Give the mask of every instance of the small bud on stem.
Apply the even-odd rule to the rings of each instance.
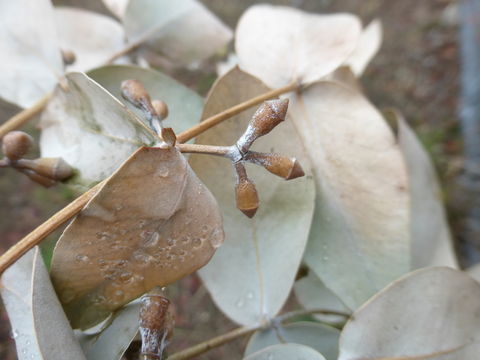
[[[280,123],[285,120],[286,114],[288,107],[288,99],[284,99],[282,100],[275,100],[265,101],[257,110],[254,114],[245,132],[239,140],[238,139],[237,146],[242,153],[246,153],[256,139],[267,134]]]
[[[237,208],[244,213],[247,217],[252,218],[255,214],[257,210],[259,205],[259,201],[258,194],[255,187],[254,183],[247,177],[246,170],[242,162],[238,162],[234,164],[237,175],[237,180],[235,188],[236,196],[236,200]]]
[[[122,82],[121,87],[121,92],[124,99],[128,101],[133,105],[143,111],[148,121],[151,128],[157,132],[157,134],[160,134],[162,128],[161,119],[155,108],[152,104],[150,96],[145,88],[138,80],[134,80],[130,79]]]
[[[141,356],[142,354],[143,359],[162,359],[162,353],[167,344],[167,337],[171,337],[171,332],[173,325],[173,321],[169,312],[170,301],[161,295],[155,293],[155,291],[143,296],[141,300],[142,304],[140,311],[140,333],[142,341]]]
[[[62,49],[61,52],[62,58],[64,65],[72,65],[76,60],[76,56],[74,52],[70,50],[66,50]]]
[[[245,161],[258,165],[263,166],[267,170],[272,173],[285,179],[285,180],[289,180],[304,176],[305,174],[300,164],[296,158],[285,157],[278,154],[270,153],[272,154],[249,151],[244,157]]]
[[[2,150],[5,156],[11,160],[15,161],[23,157],[29,150],[33,144],[33,138],[29,135],[24,132],[20,131],[12,131],[7,133],[2,140]]]
[[[167,104],[164,101],[156,99],[152,101],[152,104],[156,112],[162,121],[163,120],[167,118],[169,113]]]

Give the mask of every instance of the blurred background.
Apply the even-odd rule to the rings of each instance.
[[[242,12],[251,5],[260,2],[292,6],[316,13],[349,12],[360,15],[365,25],[375,18],[382,20],[384,32],[383,45],[361,80],[367,95],[379,109],[394,107],[399,109],[414,128],[434,160],[443,188],[449,219],[456,244],[456,250],[464,267],[478,261],[476,236],[468,219],[472,209],[472,188],[465,183],[463,147],[463,140],[459,117],[460,85],[459,5],[454,0],[404,0],[400,1],[374,0],[306,0],[252,1],[201,0],[204,4],[219,16],[225,23],[234,28]],[[25,177],[9,169],[0,170],[0,252],[4,251],[75,197],[69,189],[60,186],[47,190],[31,182]],[[168,290],[175,304],[177,328],[170,351],[177,350],[207,339],[236,326],[216,310],[204,288],[196,276],[190,276]],[[215,79],[215,63],[219,58],[203,63],[198,69],[185,71],[174,71],[171,75],[204,96]],[[11,336],[7,318],[2,310],[0,329],[0,359],[11,360],[16,359],[14,342]],[[202,355],[199,359],[240,359],[244,342],[238,341]],[[59,1],[53,0],[54,4],[85,8],[105,14],[110,14],[99,0],[77,0]],[[0,124],[20,109],[8,104],[0,104]],[[35,122],[31,122],[25,129],[35,134]],[[58,233],[46,241],[52,243]]]

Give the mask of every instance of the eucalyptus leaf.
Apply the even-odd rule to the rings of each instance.
[[[248,356],[243,359],[246,360],[272,360],[276,359],[281,360],[326,360],[323,356],[312,348],[303,345],[287,343],[289,344],[277,344],[261,350]]]
[[[1,295],[11,322],[13,335],[16,343],[18,360],[43,359],[47,360],[65,359],[65,354],[68,354],[68,358],[74,360],[81,360],[85,358],[59,302],[49,278],[48,272],[43,262],[39,249],[35,248],[27,253],[7,270],[2,278]]]
[[[346,61],[345,65],[348,65],[356,76],[361,76],[370,62],[377,53],[382,43],[383,34],[381,21],[379,19],[375,19],[363,30],[356,48]]]
[[[480,348],[480,285],[466,274],[450,268],[436,267],[417,270],[394,282],[377,294],[353,314],[352,318],[343,329],[340,340],[340,353],[339,360],[399,359],[404,360],[424,359],[445,360],[452,359],[473,360],[477,359]]]
[[[294,343],[308,346],[323,354],[326,360],[336,360],[338,355],[338,344],[340,333],[338,329],[317,323],[309,322],[300,322],[282,326],[283,325],[254,333],[250,339],[245,350],[245,356],[252,354],[272,345],[284,343]]]
[[[455,256],[451,235],[442,199],[442,193],[435,169],[427,153],[413,131],[401,115],[397,113],[398,139],[408,170],[409,186],[411,197],[412,269],[431,266],[448,266],[458,269],[458,262]]]
[[[55,19],[60,49],[73,51],[76,59],[74,63],[68,66],[68,71],[85,71],[104,64],[113,54],[124,47],[124,32],[121,24],[109,17],[96,13],[82,9],[67,7],[57,7],[55,10]]]
[[[223,241],[222,218],[214,197],[195,175],[181,153],[175,148],[142,147],[133,154],[105,183],[97,194],[93,197],[65,230],[55,247],[51,268],[51,276],[56,290],[73,327],[86,329],[102,321],[119,308],[157,286],[165,286],[197,270],[208,262]]]
[[[121,20],[124,16],[129,0],[103,0],[104,5],[115,15]]]
[[[104,179],[110,175],[137,149],[143,144],[152,145],[158,140],[153,132],[120,102],[94,81],[82,73],[71,73],[66,75],[66,90],[61,86],[57,86],[52,99],[42,114],[40,124],[42,130],[40,140],[40,148],[42,157],[61,157],[79,172],[72,183],[88,187]]]
[[[18,0],[13,1],[0,1],[0,61],[2,68],[0,75],[0,96],[6,100],[22,107],[29,107],[53,90],[59,78],[63,72],[63,63],[58,46],[54,19],[53,8],[49,0]]]
[[[78,338],[84,352],[87,360],[119,360],[127,349],[137,333],[139,328],[139,317],[141,304],[139,300],[135,300],[118,310],[113,316],[113,318],[108,320],[109,324],[98,333],[89,335],[78,331]]]
[[[230,164],[224,160],[202,155],[191,155],[190,160],[191,166],[200,178],[211,190],[220,205],[223,214],[226,237],[225,244],[220,248],[207,266],[200,271],[200,275],[214,300],[221,310],[237,323],[245,325],[257,324],[276,315],[289,295],[305,246],[312,217],[315,192],[312,179],[308,176],[287,182],[268,173],[263,168],[252,166],[247,168],[249,176],[255,183],[260,197],[260,208],[253,219],[248,219],[235,208],[234,183],[234,173]],[[213,87],[206,101],[203,119],[269,90],[264,84],[254,77],[235,68],[219,79]],[[285,121],[266,136],[259,139],[255,144],[261,150],[272,151],[291,156],[299,156],[302,151],[301,142],[295,129],[289,121]],[[234,144],[244,131],[255,109],[250,109],[196,137],[199,143],[226,145]],[[303,162],[304,171],[309,172],[309,162]]]
[[[145,46],[160,53],[178,65],[188,65],[196,61],[202,60],[212,55],[220,48],[226,45],[232,38],[232,31],[225,25],[212,13],[197,0],[179,0],[175,1],[163,0],[137,0],[129,2],[125,12],[124,19],[125,30],[130,43],[143,39],[147,39]]]
[[[261,4],[250,7],[242,16],[237,26],[235,47],[239,58],[240,67],[246,71],[256,76],[272,88],[281,87],[293,81],[300,81],[304,83],[310,83],[318,80],[333,71],[344,63],[356,48],[360,38],[361,26],[359,19],[355,15],[345,14],[321,15],[307,13],[293,8]]]
[[[203,99],[196,93],[177,81],[160,72],[133,66],[119,66],[112,65],[98,68],[89,72],[87,75],[100,84],[120,101],[124,102],[129,109],[136,113],[138,117],[142,118],[141,111],[125,101],[121,95],[121,82],[127,79],[136,79],[142,83],[150,95],[152,99],[159,99],[163,101],[167,104],[169,112],[165,125],[174,128],[177,134],[188,129],[197,124],[201,116],[203,105]]]
[[[290,97],[290,115],[299,133],[313,166],[317,193],[315,214],[305,257],[306,262],[328,288],[334,292],[351,310],[355,309],[390,282],[409,271],[410,265],[409,202],[406,172],[400,149],[392,132],[381,115],[360,92],[332,82],[319,82]]]
[[[333,292],[327,288],[313,271],[310,271],[307,276],[295,282],[294,289],[296,297],[300,304],[307,310],[318,309],[331,310],[348,314],[349,310]],[[320,314],[315,314],[312,316],[321,321],[335,323],[340,323],[346,321],[344,316]]]

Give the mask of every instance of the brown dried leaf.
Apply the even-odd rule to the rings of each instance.
[[[73,327],[87,328],[99,322],[112,312],[156,286],[167,285],[195,271],[207,263],[224,238],[221,216],[215,199],[193,172],[182,155],[175,148],[167,149],[142,147],[127,160],[107,182],[102,189],[67,228],[56,246],[53,257],[51,275],[55,287]]]

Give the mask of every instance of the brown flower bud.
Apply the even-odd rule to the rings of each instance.
[[[152,101],[152,105],[158,115],[162,120],[167,118],[169,113],[167,104],[165,102],[161,100],[156,99]]]
[[[62,60],[63,60],[64,65],[72,65],[76,60],[76,56],[74,52],[70,50],[67,50],[61,49]]]
[[[140,333],[142,341],[141,355],[142,355],[149,359],[161,359],[164,348],[167,344],[166,340],[168,332],[172,325],[167,322],[172,320],[168,311],[170,303],[168,299],[160,295],[154,294],[147,294],[142,297],[142,303],[140,311]]]
[[[23,157],[29,150],[33,144],[33,138],[25,132],[19,131],[11,131],[4,136],[2,142],[2,150],[5,156],[9,158],[10,160],[15,161]]]
[[[305,174],[299,162],[294,158],[287,157],[272,153],[272,154],[261,153],[250,151],[244,157],[245,160],[255,164],[262,166],[270,172],[287,180],[295,179],[295,178],[304,176]]]
[[[121,92],[124,99],[128,101],[133,105],[138,108],[143,110],[150,116],[156,116],[157,114],[151,102],[150,96],[145,88],[138,80],[131,80],[126,80],[121,83]]]
[[[31,170],[41,176],[47,177],[55,181],[62,181],[72,176],[73,172],[72,168],[61,158],[40,158],[34,160],[22,159],[18,160],[14,167],[22,169],[26,169]]]
[[[50,187],[56,184],[57,182],[49,177],[43,176],[30,169],[19,169],[19,171],[26,175],[33,181],[45,187]]]
[[[257,110],[254,114],[245,132],[237,143],[238,148],[244,153],[248,150],[254,141],[258,138],[267,134],[281,122],[285,120],[286,114],[288,107],[288,99],[284,99],[280,100],[275,100],[265,101]]]
[[[236,198],[236,205],[238,209],[244,213],[247,217],[252,218],[255,214],[259,206],[259,200],[257,191],[255,186],[253,182],[247,177],[245,168],[242,163],[235,163],[235,167],[237,174],[237,180],[235,188]]]

